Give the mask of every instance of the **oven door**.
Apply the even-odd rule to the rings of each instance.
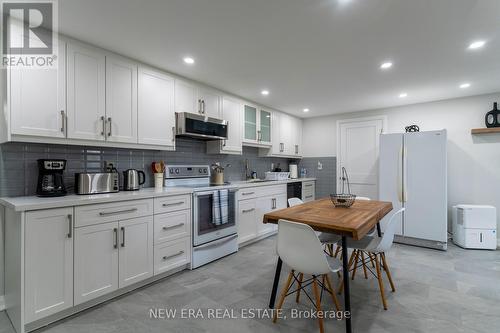
[[[193,196],[193,245],[197,246],[237,233],[236,220],[236,193],[237,189],[223,189],[203,192],[195,192]]]

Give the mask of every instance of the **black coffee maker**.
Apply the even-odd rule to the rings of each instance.
[[[37,191],[37,195],[41,197],[50,197],[65,196],[67,193],[63,178],[63,172],[66,166],[66,160],[37,159],[39,172],[38,179]]]

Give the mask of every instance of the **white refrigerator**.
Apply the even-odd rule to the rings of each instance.
[[[382,134],[380,139],[379,174],[379,200],[393,202],[394,210],[380,222],[383,231],[393,213],[403,207],[407,208],[398,221],[395,242],[446,250],[447,246],[447,137],[446,130],[436,131],[390,134]]]

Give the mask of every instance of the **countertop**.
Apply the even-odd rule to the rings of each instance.
[[[43,198],[35,196],[7,197],[0,198],[0,205],[11,208],[18,212],[44,209],[57,208],[95,204],[115,202],[120,201],[144,199],[177,195],[190,194],[194,191],[190,188],[184,187],[165,187],[159,191],[154,188],[145,188],[138,191],[122,191],[117,193],[86,195],[78,195],[72,194],[61,197],[51,197]],[[230,183],[240,188],[267,186],[296,182],[311,181],[317,180],[314,178],[299,178],[297,179],[289,179],[281,181],[252,182],[238,181]]]

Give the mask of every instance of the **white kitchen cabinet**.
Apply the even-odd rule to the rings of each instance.
[[[30,212],[26,213],[25,246],[25,312],[26,322],[31,322],[66,309],[73,306],[73,227],[72,223],[73,213],[73,208],[62,208]]]
[[[267,213],[274,211],[274,210],[283,209],[287,207],[287,193],[281,193],[279,194],[263,197],[257,198],[257,218],[256,222],[258,235],[263,235],[277,230],[277,225],[268,223],[269,224],[263,224],[263,216]]]
[[[240,244],[248,241],[253,239],[257,237],[257,228],[256,224],[257,216],[257,199],[248,199],[239,201],[238,206],[238,243]]]
[[[22,66],[10,69],[10,99],[11,133],[15,135],[42,136],[43,137],[66,138],[66,44],[59,40],[58,51],[58,64],[57,69],[38,69],[26,68]]]
[[[88,46],[77,43],[68,43],[67,48],[67,116],[68,130],[67,137],[73,139],[80,139],[104,141],[106,136],[105,101],[105,54],[101,51]]]
[[[179,79],[175,79],[175,112],[200,113],[200,105],[197,101],[197,91],[196,87],[192,84],[185,81]]]
[[[119,243],[118,226],[118,222],[110,222],[75,229],[74,289],[74,304],[77,305],[106,294],[118,289],[118,247]]]
[[[198,103],[200,103],[201,114],[208,117],[220,119],[221,117],[221,112],[222,96],[216,91],[206,87],[199,87],[197,91],[198,93]]]
[[[241,102],[236,99],[230,97],[224,96],[222,103],[222,118],[228,121],[228,140],[215,140],[207,142],[207,152],[211,154],[242,154],[242,127],[243,105]]]
[[[292,137],[291,135],[292,151],[293,155],[298,157],[302,156],[302,119],[294,117],[291,117],[292,121]]]
[[[259,156],[277,156],[301,158],[302,156],[302,123],[301,119],[292,116],[281,112],[273,111],[272,116],[271,130],[272,145],[270,149],[259,149]]]
[[[153,216],[147,216],[145,217],[131,219],[119,222],[120,241],[119,252],[119,288],[122,288],[150,277],[153,276],[153,271],[154,267],[153,260],[153,237],[154,231]]]
[[[254,105],[246,104],[244,107],[244,118],[243,122],[244,126],[243,142],[248,145],[253,146],[271,146],[272,136],[271,138],[272,132],[271,128],[272,118],[272,112],[262,109],[261,109]]]
[[[174,100],[174,78],[162,72],[142,66],[140,66],[138,76],[138,143],[145,144],[162,146],[171,148],[175,148],[175,123]]]
[[[106,140],[110,142],[129,143],[137,143],[137,64],[124,58],[112,55],[106,55]]]

